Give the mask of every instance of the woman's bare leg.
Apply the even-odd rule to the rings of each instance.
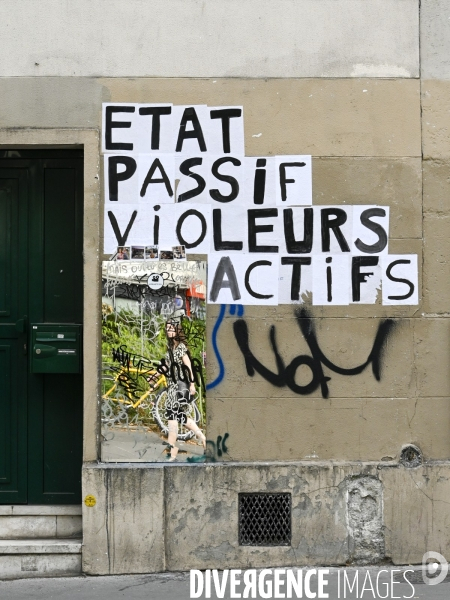
[[[170,460],[174,460],[178,453],[178,448],[176,444],[178,433],[178,422],[175,420],[168,420],[168,442],[170,446],[170,450],[171,458]]]
[[[204,434],[192,418],[187,418],[187,420],[185,424],[186,427],[194,432],[197,438],[201,441],[204,448],[206,449],[206,438]]]

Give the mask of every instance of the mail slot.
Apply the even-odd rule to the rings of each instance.
[[[81,373],[81,325],[67,324],[33,324],[31,327],[31,345],[30,369],[32,373]]]

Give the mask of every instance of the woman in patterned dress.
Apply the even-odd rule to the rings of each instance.
[[[206,449],[206,437],[194,421],[187,416],[190,400],[196,393],[191,361],[182,326],[174,319],[169,319],[166,323],[165,329],[168,342],[168,347],[165,357],[158,369],[165,374],[168,387],[167,392],[167,399],[165,416],[168,421],[168,439],[170,454],[169,462],[175,460],[179,450],[176,444],[178,433],[178,422],[193,431],[195,435],[202,443]]]

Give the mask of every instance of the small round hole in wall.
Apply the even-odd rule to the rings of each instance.
[[[411,445],[403,446],[400,457],[400,463],[407,468],[412,468],[417,467],[423,464],[423,456],[420,448],[414,445],[410,444]]]

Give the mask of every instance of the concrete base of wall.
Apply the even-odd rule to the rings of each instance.
[[[423,554],[432,549],[450,558],[450,462],[432,462],[410,468],[395,462],[369,463],[228,463],[188,465],[160,464],[85,464],[83,471],[83,493],[95,496],[96,504],[92,507],[83,506],[83,571],[88,574],[144,573],[213,568],[255,568],[267,566],[336,565],[390,562],[397,564],[421,564]],[[289,492],[292,496],[292,537],[290,546],[240,546],[238,534],[238,495],[243,492]]]
[[[32,539],[22,540],[0,540],[0,580],[40,577],[61,577],[76,576],[81,574],[81,540],[73,539]]]
[[[82,512],[81,505],[1,505],[0,510],[0,540],[15,540],[65,538],[82,538]]]
[[[81,574],[81,554],[82,536],[81,505],[1,505],[0,510],[0,580],[40,577],[59,577],[76,576]]]

